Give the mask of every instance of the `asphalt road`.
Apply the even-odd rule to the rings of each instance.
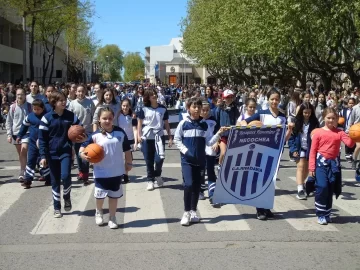
[[[39,182],[34,182],[32,189],[24,190],[17,181],[18,163],[14,147],[6,142],[5,132],[0,130],[0,270],[17,269],[194,269],[360,269],[360,237],[359,233],[360,209],[360,188],[354,179],[354,172],[345,168],[350,166],[345,162],[343,172],[344,184],[342,197],[334,203],[333,218],[334,223],[326,226],[317,225],[314,213],[314,201],[312,196],[306,201],[296,200],[295,163],[288,162],[287,150],[283,154],[277,187],[274,211],[277,218],[265,222],[256,220],[254,208],[240,205],[226,205],[219,209],[211,208],[207,200],[199,202],[199,213],[202,219],[201,223],[184,228],[179,224],[183,211],[183,196],[179,152],[175,149],[167,149],[163,175],[166,182],[164,187],[150,192],[146,190],[144,159],[139,151],[134,154],[136,167],[131,173],[131,183],[124,187],[124,197],[120,199],[116,218],[121,226],[116,230],[111,230],[107,226],[99,227],[94,222],[95,202],[93,195],[93,185],[85,187],[75,180],[72,191],[73,211],[65,214],[61,220],[52,218],[51,187],[45,187]],[[76,180],[76,168],[72,174]]]

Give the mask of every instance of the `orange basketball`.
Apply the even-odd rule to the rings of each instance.
[[[105,153],[103,147],[95,143],[91,143],[93,144],[89,144],[84,150],[84,153],[87,153],[87,156],[91,158],[90,159],[89,162],[94,163],[98,163],[104,159]]]
[[[345,123],[345,118],[343,117],[339,117],[338,120],[338,124],[340,125],[344,125]]]
[[[359,123],[352,125],[349,130],[349,136],[352,140],[356,142],[360,142],[360,123]]]
[[[255,120],[253,121],[249,123],[248,122],[248,126],[252,126],[261,127],[263,126],[263,123],[261,121]]]
[[[321,129],[322,128],[317,128],[313,129],[310,135],[311,139],[315,133]]]
[[[85,131],[84,127],[83,127],[79,125],[74,125],[70,127],[68,131],[68,137],[72,142],[76,142],[76,138],[80,135],[84,134],[85,132]]]

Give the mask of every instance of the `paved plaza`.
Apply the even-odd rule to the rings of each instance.
[[[124,186],[124,197],[119,200],[117,215],[120,228],[115,230],[95,225],[95,200],[93,196],[94,185],[84,186],[76,180],[77,169],[73,170],[73,185],[72,194],[73,210],[59,219],[53,219],[51,188],[43,186],[42,182],[34,182],[32,189],[24,190],[17,181],[19,167],[14,147],[6,142],[6,131],[0,131],[0,269],[198,269],[360,269],[359,251],[360,247],[359,223],[360,219],[360,187],[355,181],[353,171],[349,170],[349,163],[344,163],[343,177],[344,183],[342,196],[334,202],[333,219],[334,223],[324,226],[318,225],[314,212],[314,197],[304,201],[296,200],[295,163],[288,162],[287,148],[283,155],[278,178],[274,211],[277,218],[265,222],[257,220],[254,208],[240,205],[225,205],[220,208],[211,207],[208,200],[200,201],[198,211],[201,217],[201,223],[186,227],[180,226],[180,219],[183,213],[183,193],[179,150],[167,148],[163,174],[165,181],[164,187],[146,192],[146,169],[141,152],[134,153],[134,161],[135,167],[131,173],[131,183]]]

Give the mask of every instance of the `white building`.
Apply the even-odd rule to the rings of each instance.
[[[145,48],[145,78],[149,79],[151,83],[155,83],[158,81],[169,84],[208,83],[216,83],[216,78],[212,77],[204,67],[198,67],[195,62],[190,59],[183,53],[182,43],[182,38],[172,38],[169,45],[157,46],[150,46]]]
[[[22,23],[21,17],[14,14],[14,12],[6,12],[6,15],[0,15],[0,81],[7,82],[14,82],[12,83],[23,81],[23,33],[21,25]],[[65,62],[66,58],[66,45],[64,39],[60,38],[59,39],[55,53],[54,66],[52,81],[65,82],[67,74]],[[40,43],[35,43],[34,46],[33,56],[34,62],[34,79],[41,83],[43,71],[43,62],[42,58],[44,50]],[[27,56],[27,77],[29,78],[30,74],[29,55],[29,43],[28,41],[26,50]],[[48,82],[51,64],[46,75],[46,84]]]

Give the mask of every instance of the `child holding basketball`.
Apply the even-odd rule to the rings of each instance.
[[[305,180],[308,175],[308,162],[311,145],[311,139],[310,135],[313,130],[319,127],[319,123],[315,115],[314,107],[308,102],[307,102],[300,105],[297,115],[295,117],[295,126],[288,142],[289,146],[289,151],[292,156],[296,159],[297,167],[296,178],[297,188],[297,192],[298,192],[296,197],[300,200],[307,200],[306,194],[304,190],[304,186]]]
[[[279,110],[278,106],[281,98],[281,94],[277,89],[273,88],[274,89],[269,90],[266,96],[269,104],[269,108],[265,110],[261,110],[256,113],[250,117],[243,120],[240,123],[241,126],[245,126],[249,123],[256,120],[261,122],[265,125],[286,125],[287,121],[286,116],[281,112]],[[269,218],[273,218],[274,216],[270,209],[257,208],[257,218],[264,221]],[[289,123],[287,131],[285,137],[285,141],[287,141],[291,134],[294,123]]]
[[[123,194],[121,183],[122,177],[124,174],[132,169],[132,164],[131,147],[126,135],[125,131],[121,128],[113,125],[114,121],[114,112],[108,107],[99,109],[99,129],[91,135],[85,143],[83,143],[79,151],[82,158],[86,160],[90,159],[86,152],[84,152],[86,146],[90,144],[95,143],[103,147],[105,154],[105,156],[103,160],[93,165],[95,186],[95,191],[94,195],[96,199],[96,207],[95,220],[96,224],[100,226],[104,223],[103,214],[103,206],[105,198],[109,197],[109,217],[108,226],[112,229],[119,228],[116,219],[116,212],[118,200]],[[125,153],[125,163],[124,160],[123,153]]]
[[[335,189],[335,181],[341,181],[341,174],[339,161],[340,145],[342,141],[347,147],[353,147],[355,143],[345,132],[337,128],[336,128],[338,117],[336,110],[328,107],[324,110],[323,115],[325,126],[313,134],[309,160],[309,171],[311,176],[315,177],[315,185],[316,189],[315,196],[315,204],[316,214],[318,218],[318,223],[321,225],[326,225],[331,222],[332,199]]]
[[[116,118],[119,127],[123,129],[125,132],[127,136],[129,144],[135,149],[134,130],[133,131],[134,124],[133,122],[131,104],[129,99],[126,98],[121,101],[121,109],[118,114]],[[128,183],[129,181],[128,173],[127,170],[124,176],[124,183]]]
[[[52,189],[54,208],[54,218],[62,218],[61,210],[60,187],[62,180],[63,188],[64,210],[68,212],[71,211],[72,207],[70,196],[72,182],[71,177],[72,143],[68,137],[68,130],[73,125],[79,125],[80,121],[74,114],[74,113],[66,109],[66,97],[64,93],[60,92],[55,92],[51,94],[49,102],[52,106],[53,110],[42,117],[39,128],[39,150],[41,159],[40,164],[43,168],[49,166]],[[77,136],[76,143],[80,143],[86,141],[86,134]]]

